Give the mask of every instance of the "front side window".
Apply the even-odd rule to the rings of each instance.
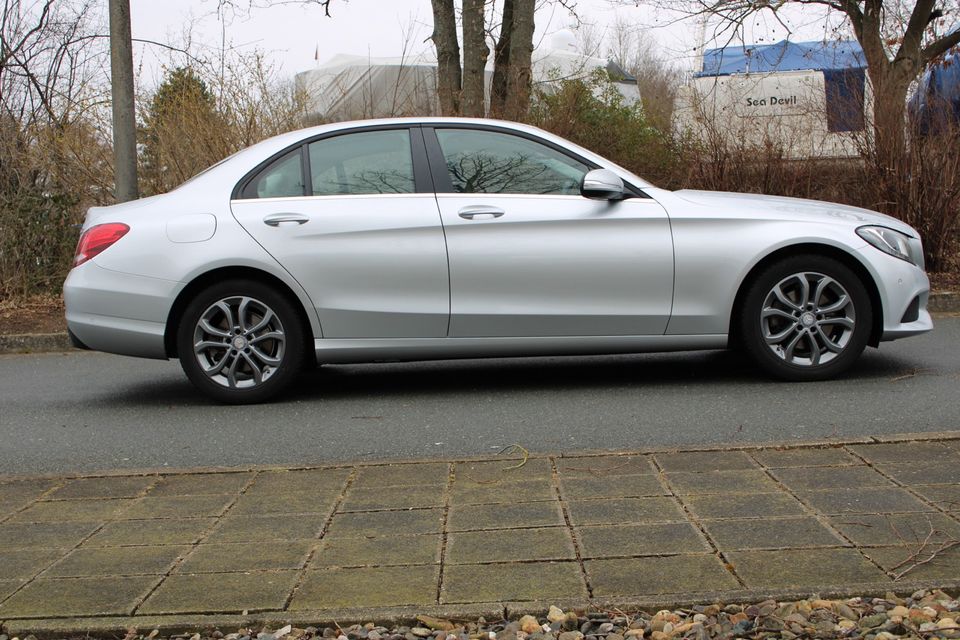
[[[408,130],[404,129],[353,133],[316,141],[308,145],[313,196],[337,195],[414,193],[415,189],[412,155]]]
[[[480,130],[452,129],[436,129],[437,135],[454,191],[461,193],[534,194],[579,195],[583,177],[591,169],[587,165],[547,146],[516,135]]]
[[[305,191],[303,178],[300,147],[299,147],[272,163],[251,180],[244,189],[243,198],[266,198],[303,196]]]

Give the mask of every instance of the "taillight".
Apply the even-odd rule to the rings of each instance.
[[[129,226],[122,223],[107,223],[93,226],[83,232],[79,239],[75,254],[73,265],[75,267],[80,265],[101,253],[123,237],[129,230]]]

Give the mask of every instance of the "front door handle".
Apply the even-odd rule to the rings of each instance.
[[[461,208],[458,212],[459,217],[470,220],[494,219],[503,216],[505,212],[502,208],[486,205],[471,205]]]
[[[309,217],[303,214],[295,213],[275,213],[267,215],[263,218],[263,222],[267,225],[276,227],[283,223],[295,223],[301,225],[309,221]]]

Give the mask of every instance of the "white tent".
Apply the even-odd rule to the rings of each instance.
[[[313,69],[295,74],[296,88],[306,94],[309,115],[330,120],[439,114],[439,105],[436,92],[437,72],[436,62],[431,53],[407,57],[372,57],[338,54]],[[640,100],[636,80],[605,59],[584,55],[577,50],[575,39],[569,32],[562,31],[552,37],[549,44],[534,51],[532,62],[533,83],[541,88],[548,88],[559,81],[586,77],[601,68],[610,71],[618,89],[630,104]],[[493,69],[492,60],[486,71],[488,99]]]
[[[843,158],[856,156],[860,139],[866,130],[871,99],[869,83],[865,76],[862,50],[856,42],[820,42],[802,43],[782,42],[771,45],[759,45],[708,50],[704,56],[703,69],[679,92],[675,113],[675,127],[681,132],[700,138],[752,146],[770,144],[782,147],[791,158],[808,157]]]

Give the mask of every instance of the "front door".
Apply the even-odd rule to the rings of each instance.
[[[438,192],[437,196],[448,246],[451,292],[450,337],[663,335],[671,312],[673,280],[673,249],[669,222],[665,210],[654,200],[639,196],[615,202],[588,199],[579,194],[583,175],[594,167],[556,147],[510,131],[449,126],[424,129]]]
[[[247,181],[231,204],[234,217],[306,289],[316,308],[324,338],[445,337],[449,318],[449,283],[444,236],[430,182],[414,175],[413,151],[424,148],[419,128],[395,128],[341,133],[297,146]]]

